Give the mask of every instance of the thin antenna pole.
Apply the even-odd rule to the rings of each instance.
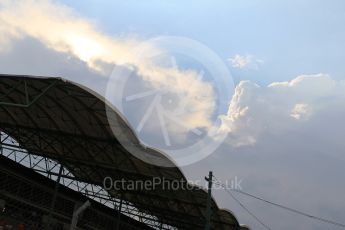
[[[207,200],[206,215],[206,219],[205,230],[210,230],[210,225],[212,212],[211,207],[211,203],[212,195],[211,197],[212,185],[212,181],[213,175],[211,170],[209,173],[209,178],[205,177],[205,180],[208,181],[208,193]]]

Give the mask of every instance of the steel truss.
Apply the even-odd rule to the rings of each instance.
[[[116,163],[109,164],[106,159],[102,159],[98,156],[94,156],[95,152],[104,152],[116,148],[113,141],[88,138],[88,139],[74,135],[71,136],[57,132],[53,132],[36,128],[34,129],[22,126],[18,126],[14,127],[2,122],[2,126],[4,133],[8,133],[12,136],[20,137],[17,140],[21,145],[30,147],[30,155],[38,156],[42,155],[49,156],[47,159],[57,162],[61,161],[70,168],[74,170],[74,176],[76,172],[79,178],[89,178],[91,175],[95,177],[94,173],[100,170],[95,170],[102,164],[102,169],[110,171],[100,175],[96,175],[101,182],[107,175],[114,175],[111,172],[116,172],[116,179],[127,178],[135,180],[152,180],[152,177],[123,170],[119,170],[116,165],[120,165],[129,159],[124,158],[119,155],[111,161]],[[177,229],[175,228],[188,229],[192,228],[199,229],[203,224],[204,220],[198,216],[187,216],[180,213],[169,211],[170,207],[159,200],[171,200],[171,205],[180,205],[172,199],[173,195],[168,194],[169,190],[161,192],[160,197],[156,195],[153,196],[148,193],[143,194],[139,194],[135,191],[126,191],[125,197],[128,195],[137,197],[135,206],[128,202],[127,203],[132,207],[127,210],[135,213],[135,218],[142,222],[159,229]],[[195,198],[186,198],[185,205],[178,207],[188,213],[196,213],[199,209],[198,205],[191,201]],[[69,152],[73,152],[73,149],[65,149],[66,142],[70,146],[74,146],[78,148],[82,145],[86,155],[72,158],[68,156]],[[28,153],[28,151],[18,148],[19,144],[7,143],[3,143],[3,146],[12,150]],[[160,217],[150,213],[151,207],[147,204],[154,204],[159,202],[160,210],[159,208]],[[103,186],[100,184],[96,185],[91,181],[85,180],[70,184],[75,190],[81,182],[97,186]],[[111,191],[107,195],[108,201],[112,201],[113,197],[119,198],[119,194]],[[45,174],[53,176],[57,173],[57,169]],[[97,162],[90,160],[90,155],[94,158],[98,158]],[[152,211],[157,213],[158,208],[154,207]],[[157,222],[151,223],[149,222],[157,218]],[[63,150],[63,152],[56,151],[57,148]],[[71,173],[68,175],[64,176],[67,180]],[[89,168],[96,169],[90,172]],[[101,140],[102,146],[98,145]],[[93,194],[91,189],[89,194]],[[96,193],[96,198],[100,194]],[[106,204],[109,202],[101,201]],[[190,219],[187,222],[186,218]],[[40,170],[46,170],[41,168]]]
[[[40,174],[54,181],[58,180],[60,166],[62,169],[60,176],[61,178],[59,182],[60,184],[80,193],[103,205],[116,210],[120,213],[130,217],[155,229],[177,229],[177,228],[163,223],[156,217],[140,210],[129,202],[120,198],[115,198],[109,195],[109,193],[100,186],[93,184],[77,180],[71,172],[56,161],[49,158],[30,153],[24,149],[22,149],[16,141],[4,132],[0,132],[0,155],[4,156],[26,167],[31,169]]]

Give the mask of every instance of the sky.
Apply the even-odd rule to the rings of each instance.
[[[164,105],[168,105],[176,95],[181,95],[191,113],[179,114],[179,118],[188,124],[188,131],[172,125],[167,125],[170,136],[164,135],[159,116],[149,120],[142,133],[139,124],[150,105],[150,97],[142,99],[136,104],[130,104],[122,111],[140,138],[159,149],[165,149],[168,139],[175,146],[184,147],[195,140],[191,131],[214,132],[214,122],[218,120],[216,133],[225,137],[211,154],[181,168],[189,180],[203,179],[211,169],[220,181],[240,178],[242,190],[314,215],[341,222],[345,214],[344,179],[345,145],[343,139],[345,132],[345,68],[343,62],[345,58],[345,14],[345,2],[341,0],[323,1],[319,0],[287,1],[252,0],[244,1],[164,1],[154,0],[142,1],[130,0],[126,1],[84,0],[65,1],[23,0],[0,0],[0,73],[58,76],[86,85],[106,97],[110,87],[116,87],[118,81],[114,80],[114,69],[119,71],[121,76],[134,68],[134,74],[129,74],[132,88],[125,88],[130,96],[143,90],[158,90],[167,88],[169,97]],[[178,68],[166,65],[166,56],[148,61],[133,51],[133,47],[143,47],[149,53],[161,53],[162,48],[157,40],[150,40],[161,36],[176,36],[190,39],[194,48],[202,49],[205,60],[217,61],[217,66],[225,66],[234,85],[228,85],[229,92],[220,91],[212,82],[212,72],[207,70],[201,79],[198,65],[177,56]],[[236,193],[235,196],[272,229],[340,229],[335,227],[269,206]],[[214,195],[221,207],[233,211],[241,223],[256,229],[265,229],[222,190],[214,189]],[[220,108],[219,98],[226,98],[225,108]],[[173,111],[179,106],[171,105],[162,109]],[[214,54],[216,58],[206,59]]]
[[[142,2],[134,0],[124,1],[97,1],[98,5],[93,0],[65,1],[69,5],[76,8],[85,15],[92,16],[104,31],[112,34],[131,33],[144,37],[150,37],[160,35],[172,35],[185,36],[200,41],[208,46],[224,59],[230,58],[238,54],[243,56],[252,55],[266,63],[259,71],[236,71],[236,80],[250,79],[265,84],[272,82],[291,79],[298,75],[323,72],[331,74],[333,77],[342,78],[344,71],[339,67],[344,56],[344,32],[342,28],[345,19],[343,13],[344,2],[340,0],[333,0],[326,4],[322,0],[310,1],[301,1],[295,0],[287,2],[266,0],[238,1],[188,1],[184,2],[151,0]]]

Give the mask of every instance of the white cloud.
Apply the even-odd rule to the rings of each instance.
[[[295,135],[290,130],[294,128],[301,131],[306,132],[305,125],[311,124],[322,116],[322,124],[341,123],[343,120],[328,120],[327,116],[333,115],[342,108],[345,112],[345,82],[333,80],[330,76],[323,74],[317,74],[315,75],[302,75],[289,82],[281,82],[273,83],[266,87],[259,86],[249,81],[242,82],[236,87],[235,94],[230,104],[229,110],[227,115],[222,117],[223,123],[223,130],[229,132],[229,143],[235,146],[248,145],[253,145],[266,135],[272,135],[276,136],[283,135]],[[310,136],[321,124],[310,128]],[[323,130],[320,130],[321,135]]]
[[[231,63],[233,67],[238,68],[243,68],[250,64],[252,61],[252,56],[250,55],[242,56],[238,54],[236,54],[233,58],[229,58],[229,60]]]
[[[256,194],[271,200],[279,201],[291,207],[338,221],[342,220],[344,201],[339,199],[340,193],[344,191],[345,187],[343,183],[339,183],[344,172],[343,167],[345,159],[345,144],[344,140],[345,132],[345,81],[338,81],[325,74],[302,75],[289,82],[279,82],[273,83],[268,86],[260,86],[249,81],[242,82],[237,86],[235,95],[232,99],[228,114],[223,119],[223,127],[229,134],[227,141],[217,153],[221,160],[215,160],[213,165],[220,169],[218,174],[223,174],[223,178],[229,178],[229,175],[236,175],[244,179],[243,189],[249,193]],[[299,219],[283,211],[279,212],[275,209],[267,209],[265,214],[268,219],[285,219],[295,227],[273,221],[271,225],[279,229],[297,229],[301,228],[306,229],[329,229],[329,227],[318,222],[311,222],[303,217]],[[241,222],[254,227],[257,223],[252,222],[241,214],[240,208],[233,207],[233,211],[239,214]],[[253,211],[261,212],[263,204],[252,201]],[[205,167],[213,164],[209,161],[205,161]],[[288,196],[293,192],[294,196]],[[227,202],[225,197],[222,201]]]
[[[37,40],[50,50],[64,54],[69,57],[77,58],[87,64],[88,67],[101,75],[105,76],[109,75],[109,66],[127,64],[135,67],[135,69],[140,77],[157,89],[169,88],[171,92],[184,96],[185,104],[193,111],[198,111],[191,114],[185,114],[182,119],[190,123],[191,128],[202,127],[206,127],[210,125],[210,120],[215,107],[215,96],[212,88],[209,83],[199,79],[198,72],[192,69],[184,71],[173,68],[167,68],[138,58],[136,53],[132,52],[134,48],[142,44],[142,40],[133,36],[123,37],[111,37],[99,31],[96,26],[89,20],[82,17],[72,10],[64,5],[48,0],[0,0],[0,47],[7,47],[7,51],[24,39],[28,38]],[[154,45],[146,44],[145,49],[154,53],[159,51],[159,48]],[[208,100],[196,100],[201,95]],[[30,54],[34,57],[35,53]],[[4,52],[3,48],[0,52]]]
[[[260,66],[259,65],[263,64],[263,60],[255,58],[253,55],[241,55],[237,54],[233,57],[228,59],[229,62],[231,63],[232,67],[242,69],[249,67],[251,67],[256,69]]]
[[[307,104],[296,104],[294,108],[291,111],[291,112],[290,116],[298,120],[303,119],[307,119],[311,114],[311,110],[312,108]]]

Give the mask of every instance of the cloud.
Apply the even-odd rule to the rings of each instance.
[[[292,110],[290,116],[298,120],[303,119],[303,118],[306,119],[311,115],[311,107],[307,104],[296,104],[294,108]]]
[[[345,112],[345,82],[333,80],[330,76],[323,74],[317,74],[315,75],[302,75],[289,82],[279,82],[273,83],[266,87],[262,87],[249,81],[243,81],[236,87],[234,96],[231,102],[227,115],[222,117],[223,125],[223,130],[229,132],[229,143],[234,146],[253,145],[267,135],[279,136],[282,135],[293,135],[292,130],[295,132],[306,132],[310,131],[309,135],[314,136],[315,129],[321,136],[324,131],[316,129],[322,125],[342,123],[342,120],[330,120],[329,117],[340,113]],[[315,124],[316,121],[322,124]],[[314,126],[309,127],[312,123]]]
[[[134,59],[128,51],[139,42],[132,38],[123,39],[110,37],[105,35],[97,30],[95,25],[88,20],[80,16],[69,8],[61,4],[56,3],[52,1],[40,0],[22,0],[6,1],[2,0],[0,3],[1,8],[0,13],[0,20],[2,25],[2,40],[14,40],[14,38],[22,38],[28,36],[37,39],[43,43],[48,47],[58,52],[63,52],[72,54],[88,64],[92,68],[100,70],[97,61],[120,64],[129,61],[129,59]]]
[[[231,63],[232,67],[242,69],[249,67],[257,69],[259,66],[259,65],[263,64],[263,60],[259,59],[257,59],[252,55],[241,55],[237,54],[233,57],[228,59],[229,62]]]
[[[137,47],[143,45],[143,39],[133,36],[112,37],[105,34],[97,29],[97,25],[79,15],[67,6],[48,0],[0,0],[0,48],[0,52],[11,52],[11,47],[16,46],[21,41],[28,39],[32,39],[36,40],[48,49],[64,55],[68,58],[77,59],[85,63],[89,68],[100,76],[109,76],[113,65],[120,65],[127,66],[134,69],[135,73],[156,89],[169,88],[170,92],[175,94],[184,95],[183,99],[190,110],[198,112],[182,114],[180,118],[191,124],[191,128],[210,126],[211,115],[215,109],[215,97],[213,89],[208,82],[199,79],[199,72],[192,69],[182,70],[162,66],[156,63],[139,58],[133,50]],[[159,53],[160,48],[150,43],[145,43],[145,47],[146,52]],[[201,95],[208,100],[196,100]],[[40,53],[34,51],[31,55],[36,58],[35,53]],[[64,69],[63,65],[58,68]],[[91,84],[90,88],[95,88]]]
[[[237,177],[243,179],[242,187],[244,191],[294,208],[299,210],[339,222],[343,220],[345,200],[339,198],[345,190],[345,184],[340,182],[344,173],[345,147],[344,137],[345,133],[345,81],[332,79],[328,74],[301,75],[288,82],[276,82],[266,86],[260,86],[250,81],[241,82],[237,87],[227,115],[223,117],[223,127],[229,134],[227,139],[221,147],[217,150],[217,154],[212,155],[200,168],[215,168],[215,174],[221,180]],[[286,212],[254,200],[247,200],[239,194],[237,199],[242,199],[254,213],[260,214],[260,218],[268,223],[273,229],[333,229],[331,226]],[[228,198],[227,194],[221,190],[219,197],[225,207],[230,207],[238,215],[240,223],[245,223],[254,228],[262,227],[239,206]]]

